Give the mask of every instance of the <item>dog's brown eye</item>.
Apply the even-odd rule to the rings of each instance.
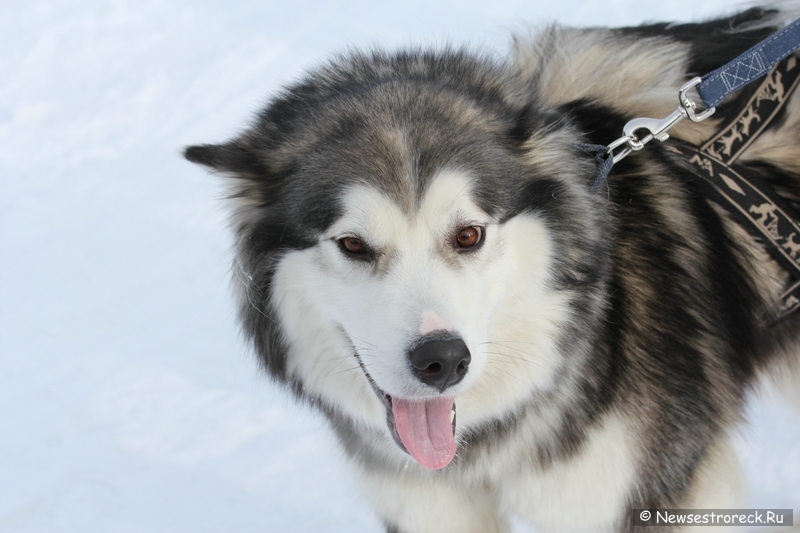
[[[483,228],[476,226],[469,226],[460,229],[456,236],[456,243],[457,247],[462,249],[473,248],[477,246],[482,242],[483,234]]]
[[[347,236],[341,238],[337,241],[341,249],[347,256],[363,260],[371,260],[373,256],[372,252],[363,240],[357,237],[351,236]]]
[[[345,237],[340,240],[340,242],[343,248],[347,251],[351,253],[360,253],[364,251],[366,247],[363,241],[355,237]]]

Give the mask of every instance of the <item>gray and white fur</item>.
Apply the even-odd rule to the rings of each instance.
[[[699,24],[663,24],[617,29],[548,27],[532,36],[518,37],[507,61],[457,49],[355,52],[335,58],[274,97],[247,130],[227,144],[190,146],[185,157],[223,174],[231,191],[241,323],[268,374],[325,413],[376,512],[392,533],[506,532],[512,514],[542,531],[631,531],[633,508],[736,508],[740,479],[728,437],[740,419],[745,395],[763,372],[799,375],[800,319],[795,315],[771,327],[787,276],[762,247],[696,185],[696,179],[658,142],[619,163],[602,189],[590,188],[595,163],[575,143],[607,144],[618,137],[623,123],[637,116],[663,117],[675,109],[677,89],[690,78],[712,71],[786,23],[792,13],[755,8],[732,17]],[[793,97],[774,126],[739,161],[759,173],[796,209],[800,200],[800,97]],[[698,144],[710,137],[750,89],[744,88],[703,124],[682,122],[670,135]],[[455,416],[452,436],[442,416]]]

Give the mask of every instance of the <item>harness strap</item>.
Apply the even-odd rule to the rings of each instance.
[[[800,307],[800,226],[796,212],[752,171],[734,162],[770,124],[800,82],[800,60],[791,56],[777,65],[764,80],[759,88],[739,113],[701,148],[680,140],[665,146],[666,150],[681,156],[695,175],[700,177],[710,196],[723,206],[748,233],[764,245],[769,254],[791,276],[792,281],[781,296],[781,307],[776,318],[780,320]]]
[[[739,157],[768,126],[800,81],[800,60],[793,56],[778,63],[764,80],[759,88],[733,120],[732,120],[702,146],[701,151],[727,164],[735,162]]]
[[[792,215],[793,211],[772,189],[761,184],[759,178],[738,165],[734,166],[728,165],[684,141],[677,141],[675,146],[665,146],[667,150],[684,158],[695,175],[701,178],[709,195],[727,210],[742,228],[764,245],[767,252],[793,279],[781,297],[782,304],[776,318],[781,319],[800,307],[800,228]]]

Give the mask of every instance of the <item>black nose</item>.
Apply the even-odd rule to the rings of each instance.
[[[409,353],[413,373],[425,384],[442,391],[460,382],[467,373],[471,358],[469,350],[463,340],[459,339],[444,340],[440,339],[431,339],[423,342],[412,349]]]

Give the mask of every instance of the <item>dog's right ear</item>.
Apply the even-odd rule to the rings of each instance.
[[[224,156],[224,147],[221,145],[215,145],[205,144],[190,146],[185,148],[183,154],[185,158],[191,162],[201,164],[215,169],[219,169],[223,166]]]
[[[221,172],[226,172],[246,178],[254,178],[263,177],[267,172],[266,165],[261,161],[256,152],[251,146],[247,146],[238,139],[225,144],[217,145],[205,144],[186,147],[182,155],[189,161],[200,164]]]

